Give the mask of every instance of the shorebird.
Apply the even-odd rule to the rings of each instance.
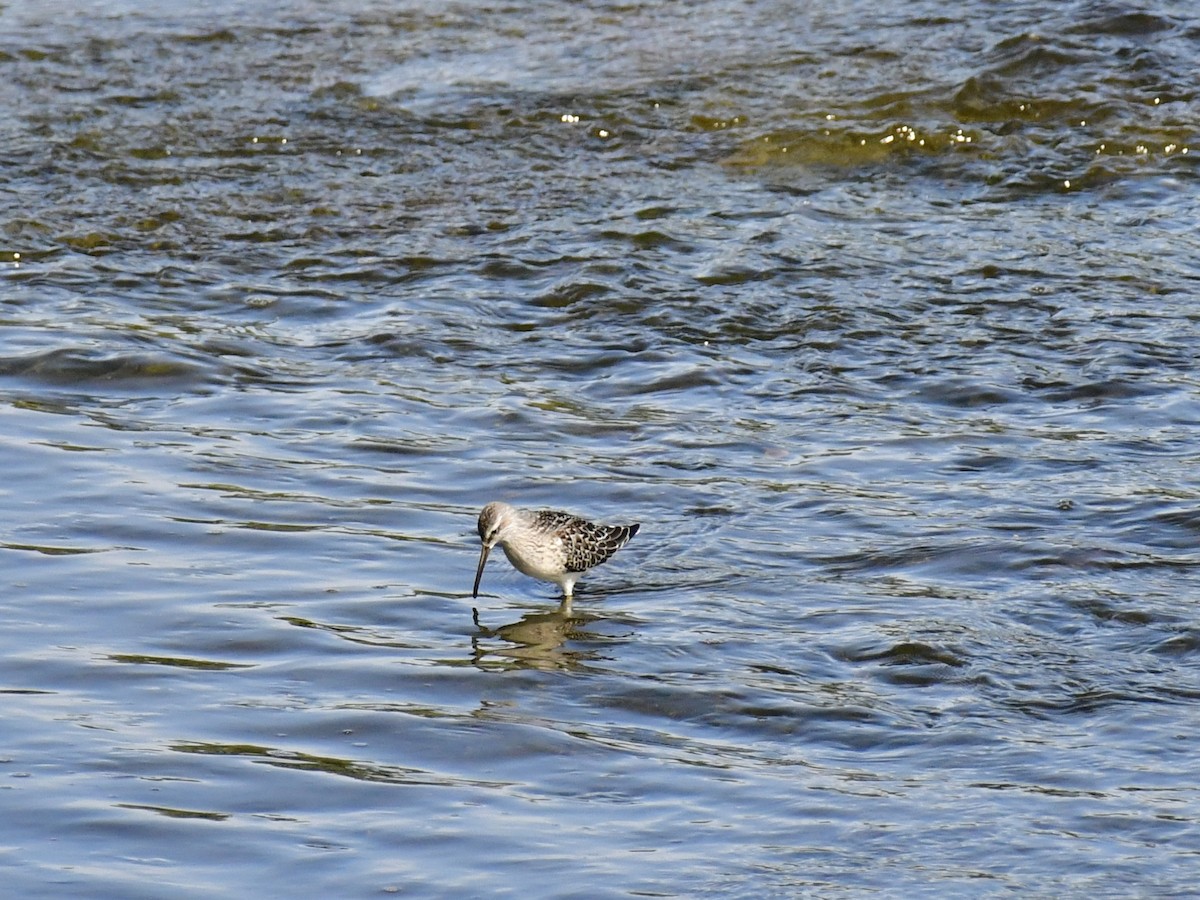
[[[639,531],[640,525],[599,525],[564,512],[549,510],[531,510],[516,508],[501,502],[492,502],[483,507],[478,520],[478,530],[482,544],[472,596],[477,597],[483,570],[491,550],[498,544],[514,567],[524,574],[542,580],[556,583],[562,588],[565,601],[572,598],[574,584],[584,573],[607,560]]]

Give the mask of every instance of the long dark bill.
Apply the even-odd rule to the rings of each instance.
[[[482,545],[473,588],[473,598],[477,598],[479,586],[487,559],[491,548],[485,544]]]

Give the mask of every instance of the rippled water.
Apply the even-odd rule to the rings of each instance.
[[[19,3],[0,8],[0,71],[8,87],[0,131],[0,465],[3,469],[0,840],[9,889],[24,896],[416,896],[1167,895],[1193,891],[1200,865],[1200,795],[1193,775],[1200,694],[1198,277],[1196,140],[1199,29],[1185,4],[833,3],[797,9],[781,2],[245,5]],[[474,602],[475,515],[492,498],[643,523],[636,540],[583,582],[573,608],[496,558]]]

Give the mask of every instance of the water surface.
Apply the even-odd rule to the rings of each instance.
[[[1192,775],[1200,693],[1197,316],[1196,25],[1180,4],[838,3],[800,10],[775,2],[529,4],[297,3],[282,6],[23,3],[0,8],[0,67],[10,91],[0,126],[0,465],[3,469],[0,842],[11,889],[24,896],[173,897],[226,895],[817,896],[1170,895],[1192,891],[1200,863],[1200,799]],[[643,524],[636,540],[583,582],[571,610],[497,557],[472,601],[478,508],[493,498]]]

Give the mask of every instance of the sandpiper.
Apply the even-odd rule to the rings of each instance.
[[[482,544],[472,596],[477,597],[485,564],[492,548],[499,544],[512,565],[522,573],[541,580],[557,583],[564,591],[564,601],[572,598],[574,584],[588,570],[606,561],[638,532],[640,524],[607,526],[596,524],[567,513],[553,510],[525,510],[500,502],[492,502],[483,507],[478,520],[478,530]]]

